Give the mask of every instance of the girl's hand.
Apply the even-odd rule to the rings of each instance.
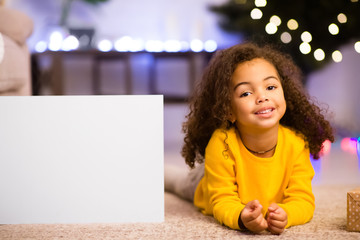
[[[269,231],[274,234],[280,234],[284,231],[285,227],[287,224],[287,215],[285,211],[275,203],[273,203],[269,206],[268,211],[267,219],[268,229]]]
[[[268,224],[262,214],[262,206],[257,199],[252,201],[248,202],[245,207],[242,211],[240,215],[241,220],[246,228],[251,231],[257,233],[258,233],[268,228]]]

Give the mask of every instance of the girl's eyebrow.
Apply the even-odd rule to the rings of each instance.
[[[242,85],[248,85],[251,83],[249,82],[239,82],[241,83],[237,83],[234,87],[234,92],[236,89],[236,88]],[[278,81],[281,81],[277,78],[279,77],[274,76],[270,75],[272,76],[269,76],[263,79],[263,81],[270,80],[270,79],[274,79]]]
[[[238,83],[235,85],[233,90],[235,91],[237,88],[238,87],[241,85],[248,85],[251,83],[247,82],[241,82],[239,83]]]

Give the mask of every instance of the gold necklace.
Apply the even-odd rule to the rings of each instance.
[[[264,154],[273,150],[277,145],[276,143],[275,146],[268,150],[262,151],[257,152],[252,150],[245,146],[245,145],[244,143],[245,148],[249,151],[254,154]]]

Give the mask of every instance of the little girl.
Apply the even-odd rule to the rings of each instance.
[[[280,234],[287,228],[294,225],[303,224],[311,220],[315,206],[311,183],[314,173],[310,160],[310,154],[318,160],[323,141],[327,139],[333,142],[332,128],[321,112],[320,108],[312,103],[302,87],[300,70],[289,57],[267,46],[262,47],[249,43],[245,43],[217,52],[210,62],[190,102],[190,112],[183,126],[185,136],[182,154],[188,166],[193,168],[186,177],[181,176],[169,167],[165,170],[165,189],[192,201],[205,215],[212,215],[221,223],[233,229],[249,230],[256,233],[267,230],[274,234]]]

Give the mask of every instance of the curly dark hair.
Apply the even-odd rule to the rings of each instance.
[[[186,117],[187,121],[183,125],[183,132],[185,133],[184,144],[182,151],[182,155],[185,159],[186,164],[192,168],[194,167],[196,162],[200,163],[204,161],[205,149],[214,131],[219,128],[230,128],[234,125],[229,121],[229,116],[231,112],[231,78],[238,64],[257,58],[261,58],[266,60],[273,64],[278,71],[283,89],[287,107],[285,114],[280,121],[283,126],[287,126],[303,136],[314,159],[318,159],[322,147],[322,143],[326,140],[334,141],[333,131],[329,122],[325,119],[323,111],[310,98],[303,87],[302,81],[303,75],[290,56],[277,50],[271,45],[260,46],[252,43],[243,43],[215,53],[206,69],[200,82],[196,87],[193,95],[190,100],[190,112]]]

